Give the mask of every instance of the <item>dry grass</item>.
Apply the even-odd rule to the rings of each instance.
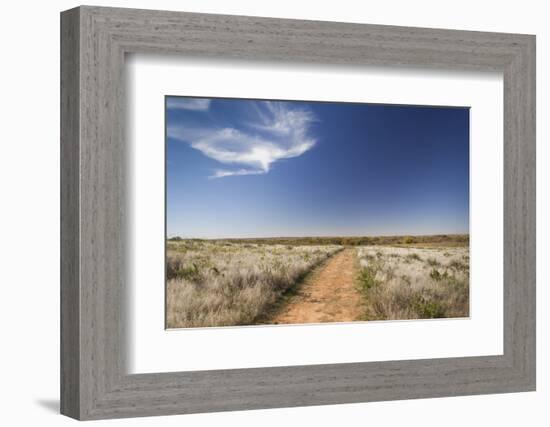
[[[167,242],[167,328],[243,325],[251,324],[269,308],[284,292],[289,290],[311,270],[341,248],[335,245],[315,246],[266,245],[250,243],[234,243],[225,241],[205,241],[180,240]]]
[[[469,252],[467,247],[449,247],[428,249],[372,246],[358,248],[360,271],[358,281],[365,299],[365,320],[383,320],[464,317],[469,316]]]

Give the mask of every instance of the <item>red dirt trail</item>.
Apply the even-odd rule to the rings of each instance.
[[[355,279],[357,272],[357,263],[354,249],[345,249],[330,258],[324,263],[313,271],[298,288],[295,295],[277,311],[269,323],[276,324],[289,324],[335,322],[348,322],[360,319],[362,313],[361,296],[356,288]]]

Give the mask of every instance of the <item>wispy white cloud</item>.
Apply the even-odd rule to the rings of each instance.
[[[314,146],[316,141],[310,134],[310,126],[316,119],[309,110],[294,108],[285,102],[269,102],[263,101],[254,103],[254,113],[247,117],[245,122],[239,123],[238,127],[191,127],[179,125],[168,126],[168,136],[172,138],[186,142],[206,156],[226,165],[238,166],[238,169],[217,169],[210,178],[219,178],[231,176],[255,175],[268,173],[274,163],[282,159],[287,159],[297,157],[303,154]]]
[[[169,97],[166,102],[168,109],[178,109],[200,111],[206,111],[210,108],[211,99],[193,98],[173,97]]]
[[[214,174],[208,177],[212,179],[219,178],[230,176],[255,175],[267,173],[262,170],[243,169],[233,170],[227,170],[219,169],[214,171]]]

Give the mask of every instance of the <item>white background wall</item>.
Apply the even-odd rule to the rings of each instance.
[[[4,425],[67,425],[73,421],[58,414],[59,348],[59,11],[76,6],[79,2],[58,0],[46,2],[31,1],[3,2],[1,23],[2,59],[0,67],[0,184],[2,203],[0,210],[0,319],[1,331],[0,422]],[[549,319],[549,292],[545,288],[550,276],[544,267],[549,255],[549,229],[543,218],[549,216],[549,172],[543,168],[549,159],[548,137],[550,129],[543,119],[550,115],[547,77],[550,73],[550,29],[545,2],[532,0],[514,1],[471,1],[387,0],[380,2],[301,0],[255,1],[251,0],[125,1],[94,1],[100,5],[354,22],[492,31],[529,33],[537,35],[538,113],[538,210],[538,392],[527,393],[314,407],[108,421],[109,425],[132,426],[161,425],[214,426],[347,425],[365,425],[441,427],[480,425],[516,426],[520,425],[545,426],[550,424],[550,373],[547,362],[550,337],[546,324]]]

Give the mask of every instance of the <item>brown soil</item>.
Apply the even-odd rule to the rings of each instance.
[[[279,308],[269,323],[274,324],[289,324],[335,322],[348,322],[360,319],[362,313],[361,296],[355,285],[355,279],[357,275],[357,262],[354,249],[345,249],[329,259],[323,264],[312,272],[298,288],[295,295]]]

